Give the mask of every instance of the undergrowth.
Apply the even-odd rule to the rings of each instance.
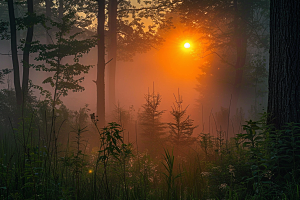
[[[61,111],[60,116],[55,116],[54,127],[50,128],[51,123],[47,122],[49,110],[34,110],[33,113],[20,120],[18,127],[1,135],[0,146],[0,198],[5,200],[12,199],[164,199],[191,199],[254,199],[299,199],[299,184],[300,146],[300,124],[288,124],[283,131],[273,131],[272,127],[265,125],[265,115],[258,121],[246,121],[242,132],[229,140],[225,140],[225,133],[219,131],[217,138],[207,133],[200,133],[194,144],[184,152],[174,155],[171,144],[166,144],[163,156],[153,156],[146,151],[138,152],[135,144],[124,142],[123,129],[119,124],[113,122],[102,128],[97,127],[97,118],[91,114],[91,122],[87,119],[86,109],[75,113],[65,121],[59,118],[66,115]],[[95,139],[98,134],[98,142],[88,140],[92,134]],[[45,113],[42,118],[38,113]]]

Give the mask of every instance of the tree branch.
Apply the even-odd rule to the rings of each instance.
[[[201,57],[202,58],[206,57],[212,54],[216,54],[223,62],[230,66],[234,67],[236,66],[232,64],[227,61],[221,56],[216,52],[212,52],[208,54]]]

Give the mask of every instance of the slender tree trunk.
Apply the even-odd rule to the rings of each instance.
[[[59,0],[59,10],[58,8],[59,15],[59,19],[62,20],[64,11],[63,4],[63,0]]]
[[[246,21],[248,17],[247,13],[249,12],[250,8],[243,5],[244,6],[239,5],[241,8],[238,7],[238,0],[234,0],[233,3],[235,12],[234,23],[234,33],[236,49],[237,57],[236,56],[235,71],[235,78],[234,82],[232,95],[231,110],[231,114],[234,115],[236,111],[238,102],[240,96],[240,92],[243,79],[243,66],[244,68],[246,62],[247,48],[247,38]],[[239,9],[244,8],[243,11]],[[240,13],[244,13],[241,16]]]
[[[11,45],[12,59],[14,74],[14,84],[16,95],[16,100],[18,105],[21,105],[22,103],[22,91],[20,83],[20,78],[19,65],[17,47],[17,35],[16,26],[14,9],[14,5],[13,0],[8,0],[8,8],[10,25],[11,39]]]
[[[105,45],[104,40],[105,36],[104,33],[105,13],[105,0],[98,0],[98,24],[97,28],[98,40],[98,54],[97,75],[97,114],[99,122],[99,126],[102,127],[105,125],[105,81],[104,77],[105,73]]]
[[[26,38],[25,45],[23,53],[23,81],[22,85],[23,97],[23,102],[24,100],[25,102],[28,91],[29,73],[30,66],[29,63],[29,57],[33,35],[34,26],[33,24],[27,28],[27,33]],[[33,0],[27,0],[28,11],[29,15],[33,15]]]
[[[268,104],[268,124],[273,124],[277,130],[283,129],[283,127],[286,123],[293,122],[300,123],[300,42],[299,34],[300,30],[300,1],[296,0],[293,1],[289,0],[272,0],[270,3],[270,51],[269,74],[269,78],[268,85],[269,83]]]
[[[52,0],[45,0],[46,10],[46,17],[49,19],[51,19],[52,15],[51,9],[53,2],[52,4]],[[47,44],[51,44],[52,43],[51,38],[52,33],[51,29],[47,30],[46,31],[46,38]],[[47,26],[50,27],[50,23],[47,23]]]
[[[109,73],[109,108],[110,112],[113,111],[116,102],[115,97],[115,78],[116,74],[117,56],[117,0],[109,0],[109,19],[108,23],[109,29],[109,36],[108,57],[108,61],[110,61],[108,65]]]
[[[233,88],[232,98],[231,107],[232,114],[234,115],[236,111],[239,98],[240,98],[240,92],[242,84],[244,71],[243,69],[245,65],[246,61],[247,49],[247,40],[245,37],[245,35],[240,35],[238,39],[237,37],[236,44],[237,45],[236,47],[237,57],[235,65],[235,78]]]

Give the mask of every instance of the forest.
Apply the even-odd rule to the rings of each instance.
[[[282,200],[300,200],[300,90],[300,1],[296,0],[81,0],[0,0],[0,190],[0,200],[79,200],[83,199],[98,200]]]

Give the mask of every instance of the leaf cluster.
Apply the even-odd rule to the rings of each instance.
[[[88,72],[92,65],[83,65],[79,63],[79,60],[82,56],[90,51],[90,49],[96,45],[96,38],[89,39],[79,40],[75,38],[83,32],[71,33],[75,21],[73,17],[74,13],[70,12],[69,14],[64,16],[61,22],[51,21],[52,25],[58,28],[59,31],[56,34],[55,41],[51,44],[41,44],[38,42],[33,43],[32,52],[38,52],[38,56],[34,59],[37,61],[42,61],[46,63],[35,65],[33,67],[36,71],[54,72],[54,75],[45,79],[43,82],[44,84],[48,83],[59,92],[58,98],[61,95],[66,96],[71,89],[74,92],[83,91],[84,87],[80,85],[85,78],[82,76],[76,79],[80,75],[88,73]],[[64,58],[69,56],[73,56],[73,64],[65,63],[67,64],[62,64],[61,60]]]
[[[123,136],[122,138],[121,134],[123,131],[122,126],[114,122],[108,124],[108,126],[103,128],[100,134],[101,149],[99,150],[99,154],[98,161],[107,162],[107,161],[110,157],[111,156],[119,161],[122,154],[128,155],[131,154],[131,151],[126,144],[123,143]]]
[[[8,40],[10,39],[10,35],[8,31],[9,24],[10,23],[2,20],[0,20],[0,36],[1,40]]]
[[[0,72],[0,84],[3,84],[3,80],[5,75],[10,74],[8,73],[12,72],[12,69],[1,69]]]

